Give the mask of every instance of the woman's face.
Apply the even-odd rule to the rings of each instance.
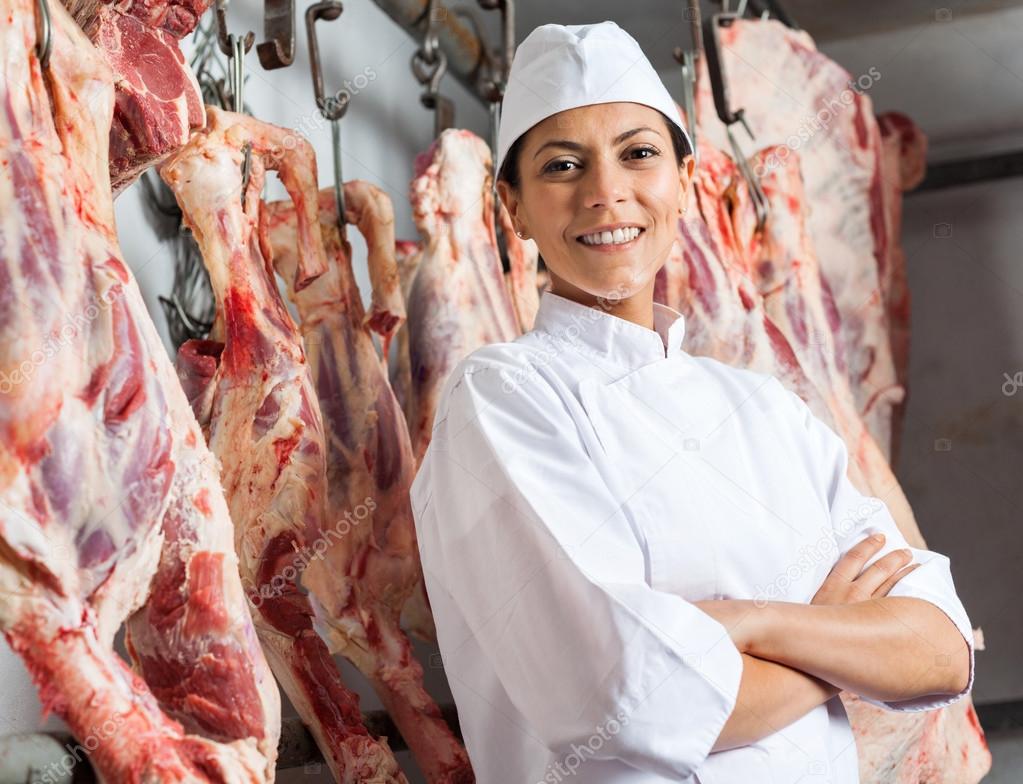
[[[535,240],[550,273],[553,292],[591,305],[596,298],[621,300],[652,291],[655,275],[664,263],[677,236],[677,220],[683,207],[693,166],[692,156],[687,156],[681,168],[677,164],[665,120],[658,111],[638,103],[618,102],[579,107],[550,116],[529,130],[523,140],[519,163],[520,184],[517,192],[505,182],[498,182],[498,191],[517,229]],[[591,235],[608,226],[623,225],[642,229],[635,238],[620,244],[593,244]]]

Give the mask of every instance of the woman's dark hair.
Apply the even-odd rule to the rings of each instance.
[[[508,150],[497,178],[506,182],[513,188],[518,189],[520,182],[518,161],[526,135],[525,133],[518,137]],[[666,117],[663,113],[658,111],[667,127],[671,140],[677,163],[681,168],[684,157],[692,152],[680,128]]]

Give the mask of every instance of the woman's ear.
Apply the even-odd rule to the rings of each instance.
[[[497,187],[498,196],[512,220],[512,224],[516,231],[524,230],[526,228],[518,226],[517,213],[519,206],[519,200],[514,188],[512,188],[505,180],[498,180],[496,187]]]
[[[679,169],[680,194],[679,199],[679,210],[680,214],[685,212],[689,199],[689,189],[691,185],[692,176],[695,166],[695,160],[693,154],[689,154],[684,157]]]

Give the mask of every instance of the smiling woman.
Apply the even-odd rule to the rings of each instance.
[[[584,297],[626,298],[650,288],[677,235],[676,218],[683,212],[694,163],[686,131],[659,110],[633,101],[580,106],[546,118],[514,141],[505,156],[498,177],[498,190],[512,217],[520,237],[535,237],[552,281],[551,290],[581,302]],[[628,207],[629,215],[619,214],[624,190],[633,191],[637,197]],[[558,233],[566,239],[563,245],[553,241]],[[579,210],[578,200],[587,201],[587,209]],[[577,226],[581,216],[587,225]]]
[[[498,191],[519,235],[534,238],[551,274],[532,329],[514,340],[477,348],[455,366],[442,387],[429,447],[410,490],[418,542],[441,653],[477,781],[499,784],[561,782],[570,774],[589,784],[744,784],[750,781],[796,781],[818,772],[831,784],[859,781],[855,740],[839,694],[843,689],[892,712],[930,710],[960,700],[974,683],[972,627],[954,588],[946,556],[908,546],[882,500],[862,496],[847,478],[848,453],[842,440],[774,377],[686,353],[684,314],[653,300],[654,279],[675,242],[694,168],[691,144],[673,100],[634,40],[611,21],[592,25],[543,25],[521,42],[512,65],[498,133]]]

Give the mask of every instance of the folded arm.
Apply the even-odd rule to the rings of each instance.
[[[785,665],[742,652],[743,668],[736,704],[711,750],[715,752],[752,744],[782,729],[839,693],[839,688],[823,680]]]
[[[970,649],[960,630],[943,611],[930,602],[918,598],[888,596],[845,605],[809,605],[785,602],[756,603],[743,600],[723,600],[713,603],[709,612],[727,627],[737,647],[745,653],[792,667],[856,694],[878,701],[903,701],[935,694],[958,695],[967,688],[971,672]],[[708,602],[699,602],[706,612]]]

